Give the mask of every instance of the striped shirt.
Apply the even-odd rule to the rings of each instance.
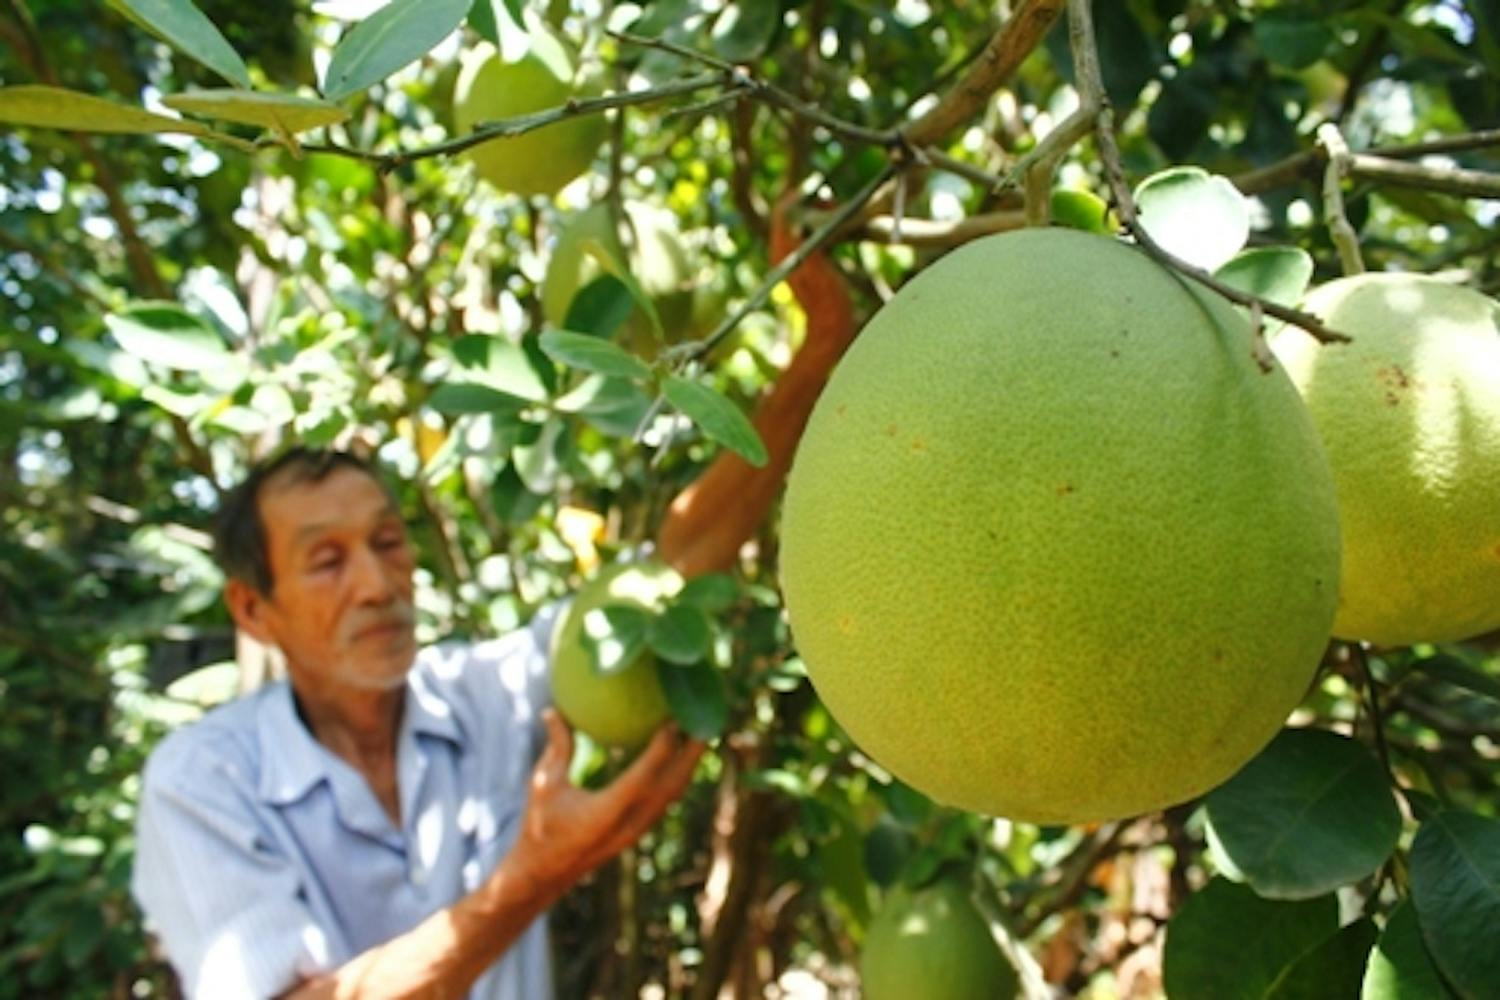
[[[133,891],[190,997],[230,1000],[272,997],[399,935],[478,887],[516,839],[532,766],[544,740],[539,714],[549,700],[547,647],[558,607],[552,605],[523,629],[484,644],[444,644],[421,651],[409,675],[396,759],[401,825],[394,824],[361,774],[316,741],[300,720],[287,682],[276,683],[218,708],[163,741],[147,764],[138,819]],[[473,985],[470,1000],[532,1000],[553,993],[544,918],[539,920]]]

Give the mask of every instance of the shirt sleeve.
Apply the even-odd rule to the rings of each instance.
[[[170,748],[164,743],[147,769],[137,823],[137,850],[132,889],[191,998],[259,1000],[281,994],[312,975],[332,969],[327,938],[299,896],[299,879],[288,860],[276,853],[260,835],[247,797],[253,793],[233,763],[180,743]]]

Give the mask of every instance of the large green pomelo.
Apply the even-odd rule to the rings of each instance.
[[[607,635],[609,630],[601,609],[621,605],[655,612],[684,585],[679,573],[659,563],[638,563],[607,567],[578,591],[569,608],[554,628],[551,652],[551,675],[554,703],[570,724],[603,745],[635,749],[645,744],[671,714],[658,676],[658,664],[655,656],[646,650],[625,666],[605,674],[596,670],[585,637]]]
[[[1304,306],[1354,342],[1322,347],[1306,332],[1288,326],[1273,341],[1273,347],[1304,396],[1322,437],[1335,476],[1344,542],[1340,601],[1333,632],[1341,637],[1391,645],[1459,640],[1500,626],[1500,304],[1473,290],[1415,274],[1369,274],[1332,281],[1310,293]]]
[[[576,292],[606,272],[586,248],[588,241],[596,241],[614,260],[626,268],[655,307],[663,329],[663,341],[668,344],[680,342],[693,328],[695,269],[678,232],[675,214],[640,202],[626,202],[625,212],[632,239],[628,252],[606,203],[596,203],[576,215],[561,228],[550,257],[542,288],[543,314],[549,324],[562,327]],[[660,347],[645,315],[637,308],[618,337],[627,348],[651,358]]]
[[[1258,367],[1247,322],[1222,300],[1112,239],[1068,230],[1038,228],[976,240],[921,272],[872,319],[836,369],[813,414],[790,475],[783,520],[782,582],[792,629],[818,693],[857,743],[885,768],[943,803],[1037,823],[1079,822],[1138,814],[1191,798],[1219,784],[1269,741],[1311,682],[1334,614],[1339,566],[1338,526],[1330,471],[1305,408],[1283,371]]]
[[[559,39],[547,39],[514,63],[505,63],[493,46],[483,42],[465,55],[455,89],[454,123],[458,135],[467,135],[480,123],[497,121],[559,106],[576,97],[596,96],[603,92],[595,82],[575,85],[573,56]],[[605,138],[606,124],[599,114],[577,117],[518,135],[484,142],[463,154],[475,163],[478,173],[498,189],[526,195],[551,195],[589,168]]]
[[[1006,1000],[1018,993],[1018,975],[1000,948],[961,880],[948,877],[915,892],[902,887],[894,888],[868,928],[860,960],[861,983],[864,1000]]]

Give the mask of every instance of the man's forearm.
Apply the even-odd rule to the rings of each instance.
[[[409,932],[362,953],[332,973],[311,980],[283,996],[291,1000],[407,1000],[411,998],[460,998],[568,888],[557,879],[538,877],[524,857],[513,850],[501,863],[481,887],[446,909],[437,912]]]

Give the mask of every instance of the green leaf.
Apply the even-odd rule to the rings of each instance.
[[[534,436],[526,438],[512,449],[513,466],[529,491],[544,495],[550,494],[556,489],[558,478],[562,471],[564,453],[571,440],[565,435],[566,427],[564,420],[552,418],[533,432],[527,428]]]
[[[781,23],[782,15],[781,5],[763,0],[742,0],[728,4],[719,15],[712,28],[711,39],[715,54],[725,61],[736,63],[748,63],[762,55],[774,37]]]
[[[1454,995],[1443,982],[1435,964],[1423,941],[1414,906],[1409,900],[1401,903],[1390,915],[1376,947],[1370,955],[1361,991],[1361,1000],[1448,1000]]]
[[[322,92],[331,100],[337,101],[377,83],[424,55],[461,25],[473,6],[485,6],[485,0],[392,0],[347,33],[336,46],[324,77]]]
[[[560,330],[547,330],[541,334],[540,345],[548,356],[561,363],[578,369],[603,375],[637,379],[648,379],[651,371],[646,364],[615,344],[592,335]]]
[[[1279,899],[1305,899],[1319,896],[1372,873],[1391,855],[1400,833],[1401,817],[1382,765],[1362,744],[1326,730],[1286,729],[1227,782],[1207,795],[1206,811],[1220,847],[1258,895]]]
[[[1248,202],[1227,178],[1210,174],[1198,167],[1172,167],[1147,178],[1135,191],[1141,227],[1166,251],[1187,262],[1209,271],[1214,271],[1228,261],[1243,247],[1248,236],[1250,220]]]
[[[1421,825],[1410,852],[1411,888],[1422,935],[1439,969],[1462,998],[1493,997],[1496,984],[1500,984],[1500,821],[1460,810],[1439,812]]]
[[[1279,976],[1265,995],[1267,1000],[1326,1000],[1330,998],[1357,996],[1367,961],[1379,932],[1371,919],[1365,918],[1350,923],[1326,940],[1301,956]]]
[[[195,316],[173,303],[149,302],[133,305],[122,311],[105,317],[105,324],[121,348],[144,361],[183,371],[226,370],[239,362],[218,333]]]
[[[584,616],[581,639],[595,669],[601,676],[615,673],[633,664],[646,649],[646,637],[651,615],[641,608],[628,605],[607,605],[589,610]]]
[[[586,379],[572,390],[555,401],[554,408],[562,413],[577,413],[603,433],[618,437],[630,437],[635,431],[651,407],[651,399],[632,381],[595,375]]]
[[[901,872],[912,852],[914,846],[912,837],[898,824],[883,817],[868,833],[865,843],[865,864],[870,877],[880,886],[891,886],[900,876]]]
[[[586,333],[603,338],[612,337],[634,312],[635,304],[632,294],[624,284],[612,275],[604,274],[590,282],[574,294],[563,322],[564,329]]]
[[[1304,69],[1320,59],[1334,39],[1333,31],[1324,21],[1295,14],[1271,11],[1259,14],[1251,23],[1257,46],[1270,62],[1292,69]]]
[[[243,60],[208,17],[201,12],[191,0],[108,0],[109,5],[137,24],[161,38],[189,57],[208,67],[233,84],[248,89],[251,85],[248,69]]]
[[[1332,895],[1296,902],[1264,900],[1248,888],[1216,876],[1201,890],[1190,897],[1168,924],[1164,956],[1164,983],[1167,995],[1177,1000],[1262,1000],[1280,975],[1300,957],[1327,939],[1338,929],[1338,904]]]
[[[163,97],[163,104],[184,113],[266,128],[281,134],[295,134],[347,120],[350,116],[347,110],[323,100],[282,93],[270,93],[221,88],[188,91]]]
[[[763,467],[769,459],[766,449],[753,425],[736,406],[716,391],[700,383],[673,375],[666,379],[663,386],[664,395],[671,404],[697,424],[706,435],[732,449],[755,467]]]
[[[1054,223],[1087,232],[1107,234],[1111,231],[1107,221],[1108,205],[1091,192],[1072,189],[1057,189],[1052,192],[1050,200],[1050,210]]]
[[[1433,656],[1414,660],[1411,665],[1413,669],[1474,693],[1500,701],[1500,680],[1450,655],[1440,654]]]
[[[720,573],[713,573],[695,577],[687,581],[683,588],[676,596],[676,603],[693,606],[710,615],[720,614],[733,605],[739,598],[739,588],[732,576]]]
[[[454,382],[439,386],[428,397],[427,404],[440,413],[447,415],[455,415],[498,412],[507,413],[517,413],[526,406],[526,401],[487,386],[474,383]]]
[[[655,339],[660,342],[664,337],[663,327],[654,303],[629,270],[625,263],[614,256],[606,246],[597,239],[590,238],[582,241],[580,245],[583,252],[594,258],[605,272],[620,282],[628,291],[635,304],[648,319]]]
[[[691,666],[680,666],[658,663],[658,672],[666,699],[675,719],[687,734],[698,740],[710,740],[722,734],[728,722],[728,702],[722,678],[716,669],[704,663]]]
[[[210,129],[199,123],[172,118],[68,89],[41,85],[24,85],[0,88],[0,120],[12,124],[84,132],[134,134],[162,134],[173,133],[200,136],[211,135]]]
[[[647,643],[662,659],[677,665],[690,665],[706,658],[712,644],[712,628],[706,614],[694,607],[677,604],[668,608],[661,614],[652,619],[647,635]]]
[[[460,338],[453,344],[453,355],[463,367],[462,377],[464,381],[482,384],[506,394],[537,403],[545,402],[551,394],[523,347],[501,337],[479,334],[470,334]]]
[[[1312,277],[1314,266],[1309,254],[1296,247],[1266,247],[1243,250],[1215,272],[1215,276],[1230,286],[1282,306],[1293,307],[1300,301]],[[1264,322],[1266,332],[1273,332],[1285,324],[1268,316]],[[1241,312],[1248,315],[1248,310],[1241,308]]]

